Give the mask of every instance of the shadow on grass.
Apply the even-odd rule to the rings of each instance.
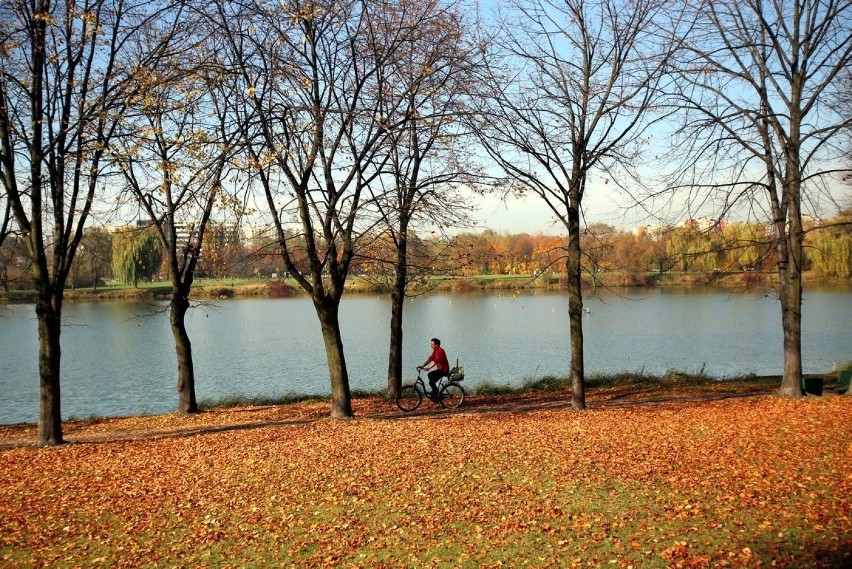
[[[117,428],[111,432],[83,434],[86,427],[117,419],[93,418],[80,421],[76,429],[72,423],[66,433],[69,444],[79,444],[175,437],[305,424],[329,419],[328,411],[321,405],[330,402],[330,397],[311,395],[286,394],[278,397],[255,397],[233,396],[220,399],[199,401],[201,419],[207,413],[227,409],[229,414],[244,415],[247,419],[220,424],[211,424],[169,428],[138,428],[126,431]],[[599,407],[622,407],[675,402],[698,402],[770,394],[777,390],[781,378],[748,376],[719,380],[702,375],[671,372],[661,377],[639,373],[590,376],[586,383],[587,406],[592,409]],[[438,419],[460,414],[519,413],[571,407],[571,379],[548,376],[529,380],[519,387],[484,382],[474,389],[468,388],[468,397],[458,409],[447,409],[427,401],[416,411],[407,413],[401,412],[383,391],[352,391],[353,403],[363,409],[356,411],[356,419],[401,420],[426,417]],[[250,414],[264,409],[282,408],[286,413],[286,406],[318,404],[314,409],[304,409],[301,415],[282,419],[268,418],[251,421]],[[0,449],[34,446],[34,442],[25,441],[19,436],[0,444]],[[21,429],[33,429],[34,425],[20,425]]]

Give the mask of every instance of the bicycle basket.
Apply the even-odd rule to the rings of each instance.
[[[463,380],[465,376],[464,371],[464,366],[456,366],[450,370],[449,377],[450,381],[459,381]]]

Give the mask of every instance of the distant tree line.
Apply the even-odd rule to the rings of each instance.
[[[582,268],[587,277],[608,273],[620,273],[624,285],[648,285],[649,275],[666,273],[761,272],[774,270],[773,241],[770,228],[755,222],[719,223],[705,230],[692,223],[677,227],[625,231],[604,223],[590,224],[581,234]],[[563,273],[566,238],[549,234],[509,233],[486,229],[478,232],[466,231],[449,238],[432,236],[421,238],[413,233],[410,238],[410,263],[419,276],[532,275]],[[137,286],[139,281],[161,280],[167,271],[161,246],[150,229],[125,227],[110,232],[102,228],[89,228],[84,235],[81,249],[74,263],[69,288],[90,287],[97,288],[109,282]],[[283,278],[287,275],[272,239],[241,240],[236,232],[222,224],[210,223],[196,273],[201,278]],[[845,210],[835,217],[806,223],[805,270],[820,278],[852,278],[852,210]],[[368,241],[368,246],[357,251],[353,263],[353,274],[380,280],[389,272],[392,244],[380,235]],[[28,287],[30,280],[27,270],[27,258],[21,242],[13,236],[0,247],[3,271],[0,277],[4,290]],[[294,246],[295,265],[307,272],[307,256]]]

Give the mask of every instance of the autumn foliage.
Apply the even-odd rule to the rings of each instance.
[[[591,391],[588,411],[567,410],[563,392],[522,408],[473,401],[456,413],[431,409],[405,416],[381,400],[355,400],[356,420],[342,422],[323,419],[324,403],[215,411],[191,418],[159,417],[106,420],[67,426],[67,439],[79,443],[51,449],[11,448],[0,451],[0,565],[9,567],[264,566],[349,567],[759,567],[837,567],[852,564],[852,397],[828,396],[790,400],[767,395],[710,400],[629,401],[623,393]],[[8,442],[18,428],[0,428],[0,443]]]

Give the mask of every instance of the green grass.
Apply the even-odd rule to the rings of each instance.
[[[261,396],[227,395],[217,399],[211,398],[206,398],[198,401],[199,410],[209,410],[217,408],[228,408],[252,406],[269,406],[286,405],[317,401],[328,401],[329,397],[313,395],[289,394],[285,394],[277,396]]]
[[[272,406],[296,404],[310,402],[327,402],[331,400],[330,396],[311,394],[302,394],[289,393],[275,396],[261,396],[227,395],[220,398],[207,398],[199,400],[198,405],[201,411],[218,408],[228,408],[252,406]],[[352,399],[376,397],[385,398],[385,390],[356,390],[351,391]]]
[[[606,374],[598,373],[586,375],[584,384],[586,389],[647,386],[666,387],[704,387],[709,386],[747,384],[774,385],[778,383],[778,378],[762,378],[752,375],[745,375],[727,378],[715,378],[708,375],[701,370],[693,373],[670,370],[662,376],[647,373],[642,370],[635,372],[623,372]],[[505,395],[532,392],[544,392],[570,389],[572,385],[570,377],[544,376],[540,378],[529,378],[519,386],[487,381],[478,384],[473,393],[483,395]]]

